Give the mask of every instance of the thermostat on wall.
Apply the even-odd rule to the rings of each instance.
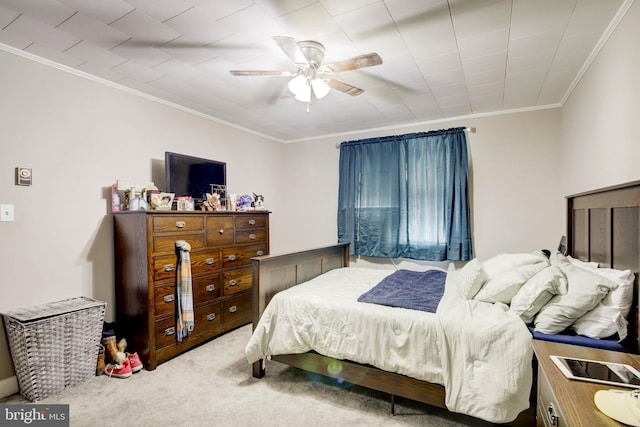
[[[29,168],[17,167],[16,170],[16,185],[19,185],[28,186],[32,184],[32,170]]]

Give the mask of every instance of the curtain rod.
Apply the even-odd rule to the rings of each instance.
[[[464,130],[465,132],[476,133],[476,127],[465,127]],[[340,148],[341,144],[341,142],[337,142],[339,143],[336,143],[336,148]]]

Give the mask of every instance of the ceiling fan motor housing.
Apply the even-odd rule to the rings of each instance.
[[[310,65],[317,70],[321,65],[324,58],[325,52],[325,48],[321,43],[314,41],[308,40],[303,41],[299,41],[297,44]]]

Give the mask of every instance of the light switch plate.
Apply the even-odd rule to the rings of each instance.
[[[10,222],[14,221],[14,205],[5,204],[1,204],[3,205],[0,205],[0,221],[5,222]]]

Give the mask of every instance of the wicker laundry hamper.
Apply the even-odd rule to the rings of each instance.
[[[84,297],[79,297],[3,313],[5,329],[21,395],[32,402],[62,391],[67,387],[84,381],[95,376],[96,366],[106,307],[107,303]]]

